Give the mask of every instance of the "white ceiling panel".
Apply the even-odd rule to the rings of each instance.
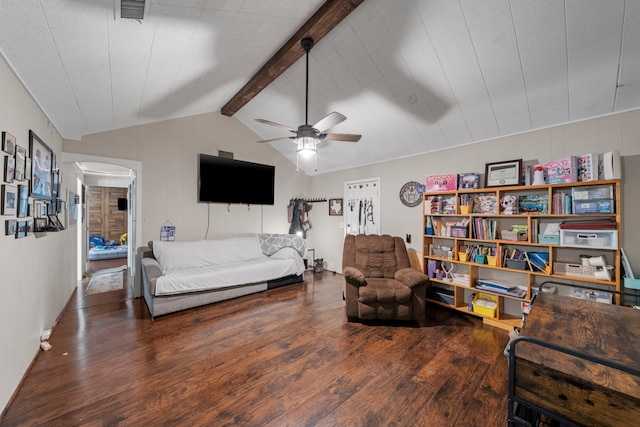
[[[444,148],[640,107],[640,0],[428,0],[367,0],[316,44],[310,55],[309,121],[314,122],[332,111],[340,111],[349,118],[331,131],[363,134],[360,143],[327,142],[320,147],[318,174]],[[147,16],[141,21],[119,19],[112,0],[1,0],[0,5],[0,51],[64,138],[81,139],[83,135],[171,118],[219,110],[325,1],[315,0],[147,0]],[[296,128],[304,121],[305,65],[302,58],[235,115],[262,138],[283,136],[282,130],[254,122],[258,116]],[[287,141],[272,145],[295,163],[295,146]],[[313,165],[304,165],[304,171],[313,175]]]

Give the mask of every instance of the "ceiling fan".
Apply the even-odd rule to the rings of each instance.
[[[305,38],[301,40],[301,45],[306,54],[306,82],[305,105],[305,124],[299,126],[297,130],[287,126],[263,119],[254,119],[258,122],[288,130],[296,135],[285,137],[281,137],[259,141],[261,143],[265,143],[288,139],[293,141],[297,145],[296,166],[298,172],[298,157],[315,155],[317,151],[317,145],[326,140],[335,141],[356,142],[360,140],[361,136],[357,134],[327,133],[325,132],[345,120],[345,116],[337,112],[332,112],[312,126],[308,124],[308,98],[309,76],[309,52],[314,44],[313,38]],[[317,172],[317,157],[316,159],[315,169]]]

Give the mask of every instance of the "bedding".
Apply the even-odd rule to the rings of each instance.
[[[142,292],[152,317],[261,291],[288,284],[302,282],[305,268],[303,258],[306,251],[306,242],[300,237],[293,235],[271,234],[256,234],[258,235],[217,240],[203,240],[188,242],[174,242],[156,241],[150,242],[149,247],[139,249]]]
[[[98,245],[90,248],[88,258],[90,260],[102,260],[109,259],[126,258],[128,253],[128,245]]]

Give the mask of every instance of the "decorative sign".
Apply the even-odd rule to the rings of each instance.
[[[399,196],[401,201],[405,206],[412,207],[419,206],[422,202],[423,198],[422,196],[425,191],[426,186],[415,181],[409,181],[403,185],[400,191]]]

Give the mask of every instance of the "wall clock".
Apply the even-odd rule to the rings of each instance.
[[[405,183],[400,190],[399,196],[401,201],[404,205],[409,207],[413,207],[417,206],[421,204],[423,199],[422,195],[426,188],[426,186],[415,181],[410,181]]]

